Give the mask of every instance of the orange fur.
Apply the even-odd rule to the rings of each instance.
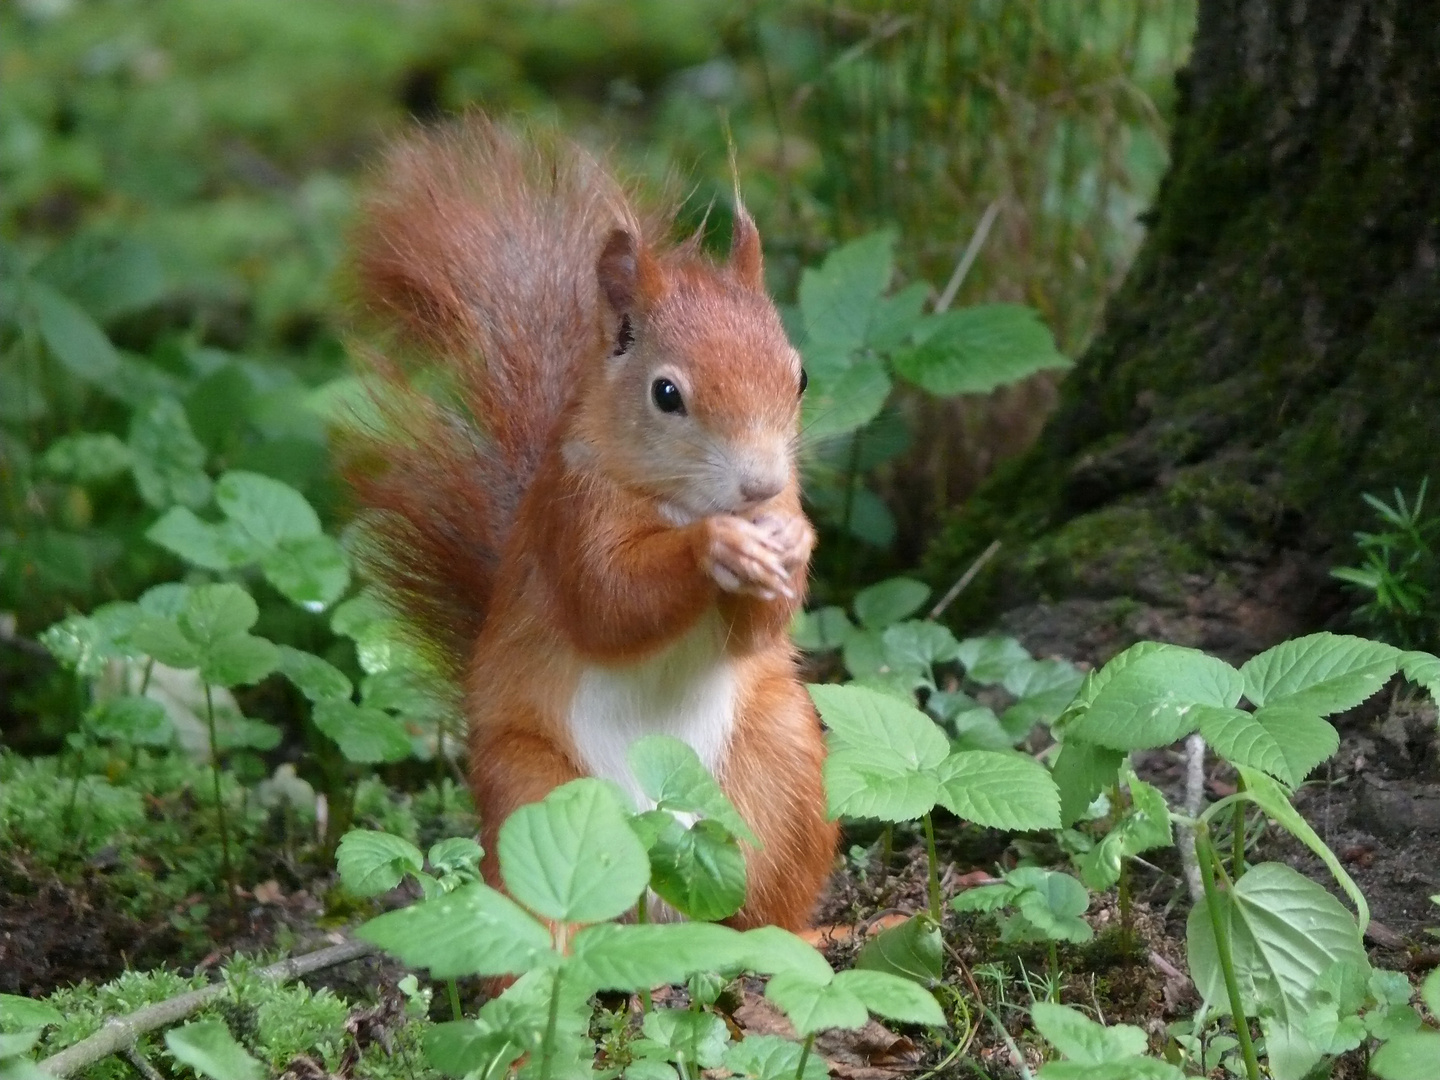
[[[464,684],[472,786],[483,823],[487,878],[495,882],[495,833],[512,810],[585,773],[630,732],[629,693],[642,711],[672,692],[694,716],[659,716],[714,750],[713,768],[762,843],[746,853],[750,889],[738,925],[805,926],[833,856],[837,828],[824,817],[821,726],[798,678],[786,628],[803,595],[812,534],[801,510],[793,452],[798,416],[799,362],[764,291],[759,234],[741,207],[729,263],[712,263],[691,243],[667,247],[657,220],[641,214],[593,159],[545,139],[524,141],[476,117],[443,134],[420,136],[394,150],[356,238],[355,280],[361,313],[387,336],[383,348],[358,357],[385,425],[354,437],[349,475],[368,516],[371,569]],[[661,382],[682,406],[661,408]]]

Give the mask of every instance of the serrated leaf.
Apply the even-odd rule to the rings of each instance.
[[[449,837],[441,840],[432,845],[426,855],[428,861],[437,874],[446,874],[467,871],[476,872],[483,857],[483,848],[471,837]]]
[[[800,1044],[777,1035],[747,1035],[742,1042],[734,1044],[726,1051],[723,1061],[725,1069],[748,1080],[794,1080],[799,1072],[803,1053]],[[804,1071],[799,1080],[826,1080],[829,1074],[824,1060],[820,1055],[812,1054],[805,1058]]]
[[[349,700],[354,690],[349,678],[337,668],[319,656],[283,644],[278,646],[277,670],[292,682],[309,701],[314,702],[329,700]]]
[[[765,997],[782,1010],[802,1037],[822,1030],[834,1028],[851,1029],[863,1027],[868,1019],[867,1007],[854,991],[840,982],[838,975],[828,983],[821,984],[790,973],[780,973],[771,978],[765,989]]]
[[[231,583],[221,583],[192,588],[177,618],[178,625],[190,640],[203,648],[214,643],[248,631],[258,619],[258,608],[252,597],[241,586]]]
[[[476,1080],[499,1080],[510,1066],[526,1052],[526,1047],[505,1030],[497,1030],[469,1020],[435,1024],[424,1032],[422,1045],[426,1061],[431,1067],[448,1076],[457,1078],[472,1077]]]
[[[656,1009],[646,1015],[642,1027],[643,1034],[668,1049],[673,1058],[704,1069],[715,1068],[721,1064],[730,1037],[724,1021],[716,1014],[678,1009]]]
[[[278,651],[273,642],[252,635],[241,633],[213,642],[205,649],[201,659],[200,672],[202,680],[213,685],[231,687],[257,683],[274,671],[280,661]]]
[[[1339,735],[1333,726],[1309,709],[1288,704],[1273,704],[1258,708],[1255,712],[1204,706],[1199,709],[1199,731],[1219,755],[1233,763],[1261,769],[1293,787],[1299,785],[1314,767],[1334,754],[1339,746]]]
[[[894,1021],[930,1026],[945,1026],[945,1017],[937,1001],[928,990],[905,978],[882,971],[850,969],[836,974],[834,981],[844,990],[855,995],[869,1011]]]
[[[0,994],[0,1026],[12,1028],[18,1030],[39,1029],[62,1022],[64,1017],[58,1009],[41,1001],[26,997],[8,994]]]
[[[310,537],[285,540],[261,557],[260,564],[267,580],[291,601],[314,611],[319,611],[340,597],[349,585],[350,577],[348,559],[341,545],[332,537],[321,535]]]
[[[119,740],[132,745],[167,746],[174,737],[173,725],[163,706],[151,698],[126,695],[99,703],[87,718],[87,726],[97,738]]]
[[[840,648],[855,628],[843,610],[838,607],[831,606],[808,612],[804,611],[797,612],[791,628],[792,639],[799,648],[812,652],[827,651]]]
[[[1062,827],[1067,827],[1080,819],[1099,794],[1116,781],[1120,767],[1126,759],[1125,751],[1114,750],[1067,736],[1053,765],[1051,774],[1060,794]]]
[[[936,396],[989,392],[1001,386],[1011,384],[1040,371],[1070,368],[1071,362],[1057,351],[1053,336],[1034,309],[1022,305],[997,303],[978,305],[945,313],[934,320],[933,327],[920,345],[896,353],[892,361],[898,374]]]
[[[856,595],[853,605],[857,617],[862,625],[873,630],[882,630],[911,616],[926,602],[932,590],[924,583],[908,578],[900,577],[886,580],[862,590]]]
[[[175,620],[158,616],[146,616],[130,631],[129,640],[134,646],[160,663],[183,670],[198,667],[202,656],[202,650],[182,632]]]
[[[927,282],[913,282],[892,295],[881,299],[874,310],[866,338],[866,345],[877,350],[891,350],[908,343],[923,320],[923,310],[930,297],[931,289]]]
[[[834,374],[816,374],[811,377],[809,388],[802,403],[802,438],[807,445],[829,438],[854,431],[875,419],[883,408],[891,390],[891,381],[883,364],[877,358],[866,356]]]
[[[775,975],[787,973],[814,983],[827,983],[835,974],[823,954],[795,934],[778,927],[769,926],[745,931],[742,935],[741,947],[743,955],[741,962],[743,969],[754,973]]]
[[[831,749],[823,766],[829,816],[879,820],[898,823],[914,820],[932,809],[940,797],[940,782],[934,767],[916,770],[897,763],[887,754],[879,760],[863,751],[851,748]]]
[[[289,485],[262,474],[233,470],[222,475],[215,485],[215,500],[225,514],[243,528],[263,549],[272,549],[284,541],[319,536],[322,532],[319,518],[301,493]]]
[[[337,867],[344,885],[355,895],[365,897],[378,895],[396,887],[407,874],[419,874],[423,865],[420,850],[403,838],[387,833],[364,829],[353,829],[343,835],[336,851]]]
[[[966,678],[982,685],[1001,684],[1017,665],[1029,662],[1031,658],[1027,650],[1014,638],[998,636],[968,638],[959,643],[958,658],[965,670]]]
[[[1066,728],[1068,735],[1114,749],[1125,750],[1166,746],[1196,729],[1199,719],[1197,704],[1233,708],[1243,691],[1242,675],[1225,662],[1194,649],[1168,645],[1132,656],[1129,649],[1110,662],[1118,667],[1102,684],[1087,707]]]
[[[187,506],[172,506],[146,532],[146,538],[173,553],[192,565],[211,570],[222,571],[244,566],[258,558],[259,551],[250,540],[227,524],[215,524],[201,520]]]
[[[877,762],[893,763],[895,767],[915,770],[937,767],[948,755],[950,745],[936,723],[918,709],[884,694],[860,687],[829,684],[811,684],[807,688],[826,726],[830,728],[832,745],[839,749],[854,749],[872,754]]]
[[[912,620],[889,626],[882,633],[882,644],[888,667],[898,670],[914,669],[928,673],[934,665],[955,660],[959,654],[959,643],[949,629],[934,622]]]
[[[182,583],[168,582],[150,588],[139,597],[136,604],[144,614],[172,619],[176,619],[190,597],[191,587]]]
[[[164,508],[177,504],[194,508],[203,507],[210,500],[212,489],[210,478],[203,470],[207,454],[193,434],[182,405],[174,397],[160,396],[133,413],[127,439],[132,456],[132,473],[142,498],[153,507]]]
[[[111,432],[79,433],[62,437],[49,444],[41,461],[48,472],[83,484],[108,480],[129,470],[132,458],[129,447]]]
[[[263,1066],[237,1043],[223,1022],[216,1020],[205,1020],[191,1023],[167,1032],[165,1038],[167,1049],[176,1060],[191,1067],[212,1080],[263,1080],[266,1074]]]
[[[119,354],[98,324],[79,306],[57,291],[39,282],[29,281],[25,290],[40,335],[48,350],[71,374],[88,383],[108,390],[120,364]]]
[[[1060,795],[1048,771],[1032,759],[1002,752],[969,750],[952,753],[938,769],[941,784],[940,801],[958,817],[986,827],[1024,831],[1060,827]]]
[[[1282,704],[1324,715],[1354,707],[1379,690],[1398,668],[1401,653],[1392,646],[1356,637],[1323,632],[1287,641],[1254,657],[1242,667],[1245,696],[1257,706]]]
[[[435,979],[519,974],[556,961],[546,928],[511,899],[481,883],[473,883],[434,899],[424,900],[365,922],[356,932],[357,936],[388,951],[410,966],[428,968]]]
[[[1037,1030],[1070,1060],[1087,1064],[1099,1065],[1142,1054],[1148,1049],[1148,1040],[1142,1028],[1124,1024],[1109,1026],[1098,1023],[1071,1007],[1043,1001],[1034,1003],[1030,1014]]]
[[[1433,1016],[1440,1017],[1440,967],[1430,972],[1422,985],[1421,992],[1422,999]]]
[[[1079,688],[1084,676],[1074,665],[1062,660],[1054,659],[1035,660],[1029,659],[1015,663],[1006,673],[1002,681],[1003,688],[1019,700],[1047,694],[1060,693],[1073,697]]]
[[[1035,1073],[1036,1080],[1186,1080],[1185,1075],[1180,1069],[1168,1062],[1148,1057],[1135,1056],[1121,1059],[1101,1065],[1096,1065],[1067,1061],[1049,1062]]]
[[[879,231],[849,242],[831,252],[818,268],[807,268],[802,273],[798,296],[808,342],[825,342],[846,350],[858,349],[870,334],[871,323],[893,271],[894,232]]]
[[[1410,651],[1401,654],[1398,660],[1400,668],[1407,679],[1424,687],[1434,701],[1440,704],[1440,658],[1427,652]]]
[[[1337,962],[1364,964],[1367,960],[1355,918],[1323,888],[1282,863],[1262,863],[1249,869],[1229,890],[1217,894],[1221,918],[1227,921],[1235,972],[1247,1009],[1265,1009],[1283,1025],[1298,1026],[1303,1020],[1320,977]],[[1190,973],[1206,1002],[1227,1000],[1207,899],[1192,910],[1187,927],[1187,948]]]
[[[598,780],[584,777],[556,788],[540,802],[520,807],[507,818],[498,835],[498,854],[506,887],[515,898],[542,917],[564,922],[595,923],[618,917],[633,906],[650,879],[649,859],[608,786]]]
[[[664,831],[649,852],[651,867],[651,888],[681,913],[692,919],[715,921],[732,916],[743,904],[746,894],[745,861],[735,835],[713,821],[701,820],[688,829],[678,827]]]
[[[867,941],[855,959],[854,966],[859,969],[882,971],[910,980],[927,987],[936,985],[942,977],[944,949],[940,928],[928,914],[920,913],[895,926],[888,928]]]
[[[1440,1032],[1426,1031],[1399,1035],[1385,1043],[1376,1051],[1371,1061],[1371,1071],[1383,1080],[1433,1080],[1436,1074],[1436,1062],[1440,1060]]]
[[[403,722],[378,709],[356,705],[345,699],[331,699],[316,703],[313,712],[313,720],[318,729],[338,744],[343,754],[349,761],[368,764],[399,761],[411,756],[412,746]]]
[[[753,845],[760,844],[757,838],[690,745],[675,737],[661,734],[644,737],[633,742],[627,752],[627,760],[643,792],[661,808],[702,815]]]
[[[626,924],[604,923],[583,928],[572,940],[571,963],[580,979],[593,990],[606,989],[635,992],[666,984],[680,984],[696,972],[728,969],[744,965],[746,950],[741,933],[713,923],[688,922],[663,924]]]

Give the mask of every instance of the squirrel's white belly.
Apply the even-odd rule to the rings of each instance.
[[[719,771],[734,729],[738,682],[735,666],[725,651],[725,628],[718,612],[712,610],[687,634],[656,655],[630,666],[588,666],[580,676],[567,718],[570,734],[588,773],[617,782],[640,808],[650,806],[629,768],[626,755],[633,741],[649,734],[669,734],[689,743],[712,774]]]

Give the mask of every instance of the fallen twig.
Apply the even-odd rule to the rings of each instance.
[[[996,539],[976,558],[962,575],[941,598],[927,615],[930,620],[936,620],[969,584],[983,567],[999,550],[1001,546],[1000,540]]]
[[[113,1054],[130,1050],[141,1035],[179,1022],[226,992],[227,984],[221,981],[144,1008],[126,1016],[109,1019],[99,1031],[76,1044],[39,1062],[39,1067],[57,1077],[66,1077]],[[278,982],[284,982],[330,967],[366,956],[376,951],[376,947],[366,942],[352,941],[281,961],[260,970],[258,976]]]

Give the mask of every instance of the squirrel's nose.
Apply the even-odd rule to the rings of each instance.
[[[757,504],[765,502],[779,494],[783,489],[784,485],[783,481],[778,479],[749,476],[741,481],[739,491],[742,498],[749,504]]]

